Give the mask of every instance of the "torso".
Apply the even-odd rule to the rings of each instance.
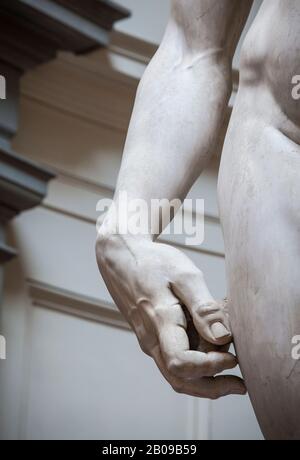
[[[219,180],[219,203],[225,243],[228,292],[231,320],[235,342],[241,366],[258,419],[267,438],[284,439],[300,438],[300,363],[291,358],[292,337],[300,333],[300,101],[292,98],[292,77],[300,74],[300,0],[266,0],[246,40],[243,52],[240,88],[223,151]]]
[[[243,48],[241,63],[241,85],[245,89],[257,91],[258,87],[269,92],[275,103],[263,106],[256,98],[252,100],[254,110],[260,106],[265,118],[269,119],[272,124],[279,129],[287,129],[300,144],[300,88],[298,92],[299,98],[293,98],[293,91],[297,91],[296,85],[293,81],[300,73],[300,0],[265,0],[256,20],[246,38]]]

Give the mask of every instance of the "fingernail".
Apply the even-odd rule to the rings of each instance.
[[[215,339],[221,339],[227,337],[229,337],[231,334],[223,324],[219,322],[215,322],[211,327],[211,331]]]

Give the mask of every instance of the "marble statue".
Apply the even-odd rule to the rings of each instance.
[[[118,235],[117,226],[123,217],[109,211],[99,232],[96,249],[100,271],[115,302],[134,330],[143,351],[152,357],[162,373],[176,391],[190,395],[213,399],[232,394],[243,395],[248,391],[261,428],[267,439],[300,439],[300,363],[291,357],[292,338],[300,332],[300,95],[295,88],[300,79],[300,0],[265,0],[244,42],[241,54],[240,85],[222,153],[218,189],[220,216],[224,234],[228,291],[226,302],[213,299],[205,282],[204,275],[184,254],[172,247],[158,243],[150,228],[148,234],[132,235]],[[140,82],[126,143],[114,200],[118,202],[119,192],[125,190],[131,199],[138,198],[148,201],[152,198],[183,199],[214,153],[232,88],[232,61],[235,50],[252,5],[252,0],[172,0],[171,14],[162,43]],[[218,375],[237,366],[237,358],[227,350],[233,339],[244,381],[235,375]],[[196,331],[198,339],[196,346],[194,340]]]

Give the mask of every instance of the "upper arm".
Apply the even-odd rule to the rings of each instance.
[[[193,54],[210,50],[223,51],[231,60],[233,55],[251,8],[253,0],[172,0],[171,9],[171,14],[168,27],[165,36],[165,41],[172,40],[176,43],[177,49],[183,53]]]

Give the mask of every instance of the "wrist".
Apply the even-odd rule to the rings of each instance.
[[[99,268],[107,265],[112,262],[112,254],[116,254],[116,251],[120,253],[125,250],[125,252],[130,248],[132,250],[142,242],[152,242],[151,235],[149,234],[135,234],[133,235],[126,231],[124,226],[117,220],[112,220],[108,215],[98,229],[96,244],[96,254]]]
[[[119,240],[138,241],[144,240],[148,241],[153,242],[154,238],[150,233],[146,233],[142,232],[136,233],[137,232],[131,233],[126,227],[126,226],[119,222],[112,222],[105,219],[105,220],[98,230],[97,233],[97,246],[105,246],[114,240],[115,241]]]
[[[136,214],[125,212],[117,212],[115,204],[113,204],[102,221],[98,221],[97,226],[97,231],[98,235],[97,240],[100,242],[110,240],[114,236],[118,236],[120,237],[140,240],[141,239],[145,239],[152,242],[155,238],[148,225],[148,219],[144,216],[140,216],[137,220]]]

